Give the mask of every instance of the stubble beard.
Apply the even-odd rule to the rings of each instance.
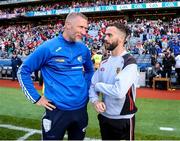
[[[105,48],[110,51],[113,51],[118,45],[118,41],[114,42],[112,44],[106,43],[105,44]]]

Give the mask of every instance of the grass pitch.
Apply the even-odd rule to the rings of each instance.
[[[136,104],[138,108],[138,111],[136,115],[136,123],[135,138],[142,140],[180,140],[180,121],[179,123],[180,115],[180,101],[176,100],[167,100],[145,99],[140,99],[140,98],[136,100]],[[9,124],[23,127],[27,128],[31,128],[40,130],[41,126],[41,118],[43,114],[44,110],[43,108],[32,104],[26,98],[22,92],[21,89],[7,88],[0,87],[0,124]],[[88,107],[89,119],[89,123],[87,131],[86,137],[96,139],[100,139],[100,135],[97,118],[97,115],[93,108],[91,104],[89,104]],[[0,128],[0,140],[16,140],[21,137],[24,136],[25,132],[3,128]],[[34,134],[27,139],[30,140],[40,140],[42,135],[38,134]],[[173,128],[173,131],[164,131],[160,130],[160,127],[166,127]]]

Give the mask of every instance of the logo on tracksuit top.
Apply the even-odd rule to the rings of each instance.
[[[77,60],[80,62],[82,62],[82,56],[78,56]]]
[[[56,49],[56,52],[60,51],[62,48],[63,47],[58,47],[58,49]]]
[[[121,70],[121,68],[119,67],[117,67],[116,72],[117,75]]]

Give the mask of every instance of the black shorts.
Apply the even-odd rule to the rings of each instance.
[[[135,116],[134,116],[130,119],[110,119],[100,114],[99,113],[98,117],[100,129],[102,140],[134,140],[134,134],[135,120]]]
[[[66,130],[68,135],[68,140],[83,140],[85,136],[86,128],[88,124],[88,120],[87,107],[85,107],[77,110],[67,111],[60,110],[57,108],[52,111],[46,109],[46,111],[42,119],[42,136],[43,140],[63,140]]]

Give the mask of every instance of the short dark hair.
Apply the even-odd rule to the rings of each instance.
[[[114,22],[108,25],[109,26],[113,26],[120,30],[121,32],[125,33],[125,38],[127,38],[131,33],[131,31],[127,25],[117,22]]]

